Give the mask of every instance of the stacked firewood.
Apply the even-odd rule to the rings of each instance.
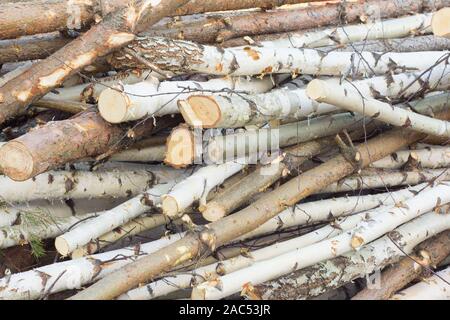
[[[326,2],[298,0],[155,0],[139,1],[11,0],[0,5],[0,244],[0,299],[43,299],[52,298],[91,299],[220,299],[224,298],[269,299],[450,299],[450,122],[450,0],[367,0]]]

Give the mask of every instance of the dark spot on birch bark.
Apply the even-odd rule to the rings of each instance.
[[[53,175],[49,173],[48,176],[48,184],[52,184],[54,181],[54,176]]]
[[[75,184],[73,180],[69,178],[66,178],[65,183],[65,193],[67,193],[72,190],[73,190],[74,186],[75,186]]]

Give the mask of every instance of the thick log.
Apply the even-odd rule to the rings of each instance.
[[[155,65],[162,70],[166,70],[176,73],[185,73],[194,72],[221,75],[244,76],[283,73],[338,76],[348,76],[352,77],[382,75],[388,72],[398,73],[406,70],[423,71],[433,66],[445,53],[440,51],[412,52],[399,53],[395,52],[389,52],[382,55],[366,51],[362,51],[357,54],[350,52],[324,52],[313,49],[303,48],[268,47],[249,46],[234,48],[221,48],[213,46],[202,45],[191,42],[157,37],[153,38],[149,37],[140,39],[138,43],[129,44],[128,48]],[[110,57],[109,62],[116,68],[130,67],[135,68],[142,68],[146,66],[131,55],[124,56],[120,51]]]
[[[102,91],[99,97],[98,104],[99,111],[102,117],[107,121],[111,123],[118,123],[135,120],[152,116],[160,116],[179,113],[177,102],[180,99],[187,99],[191,94],[202,92],[206,94],[210,94],[214,92],[221,92],[236,91],[242,94],[249,93],[262,93],[271,89],[274,85],[273,80],[268,77],[264,79],[228,78],[218,79],[213,79],[205,82],[191,81],[164,81],[160,82],[157,78],[151,77],[142,82],[131,85],[124,85],[122,91],[120,91],[109,88]]]
[[[0,64],[19,61],[44,59],[58,50],[73,40],[58,33],[51,33],[49,34],[37,35],[33,36],[23,37],[17,39],[5,40],[0,41]]]
[[[125,4],[122,0],[99,0],[85,1],[63,0],[46,0],[40,1],[6,2],[0,9],[0,15],[5,18],[0,22],[0,39],[16,38],[21,36],[67,29],[79,29],[88,26],[103,16],[103,17]],[[260,8],[269,9],[278,6],[307,2],[321,1],[323,0],[252,0],[236,1],[222,0],[218,1],[198,0],[194,0],[172,11],[168,12],[167,16],[177,16],[208,12],[234,10],[253,8]]]
[[[362,41],[366,42],[372,40],[399,38],[408,37],[412,35],[421,35],[431,33],[431,24],[432,14],[417,14],[419,15],[408,16],[395,19],[391,19],[365,23],[365,24],[346,25],[314,31],[304,32],[296,32],[281,34],[271,34],[260,37],[246,39],[255,41],[258,46],[273,47],[317,48],[319,47],[340,47],[350,43]],[[251,45],[248,42],[241,45]],[[224,44],[229,47],[229,42]],[[260,38],[268,38],[261,41]],[[372,51],[368,49],[363,49],[366,51]],[[327,52],[327,48],[322,49]],[[394,52],[399,50],[390,50]]]
[[[433,14],[432,23],[432,27],[433,33],[437,36],[448,38],[450,38],[450,8],[444,8]]]
[[[404,258],[396,264],[388,268],[381,273],[380,285],[376,288],[367,288],[359,292],[352,300],[384,300],[388,299],[396,292],[406,286],[417,278],[428,268],[434,268],[450,254],[450,231],[446,231],[439,236],[428,241],[419,248],[413,259],[409,257]]]
[[[293,205],[329,184],[339,180],[355,171],[355,164],[347,160],[340,154],[335,158],[309,171],[307,178],[301,175],[280,186],[276,191],[271,192],[248,207],[232,215],[219,220],[208,225],[204,231],[189,235],[180,240],[150,255],[111,274],[85,290],[72,297],[72,299],[111,299],[135,287],[139,284],[155,277],[179,264],[199,256],[206,251],[212,250],[240,236],[253,230],[282,211],[288,206]],[[401,148],[424,138],[424,135],[406,130],[395,130],[370,140],[357,149],[362,167],[368,166],[372,162],[376,161],[396,151]],[[450,115],[442,114],[443,118]]]
[[[354,91],[349,91],[341,85],[331,84],[319,79],[315,79],[308,84],[307,91],[307,95],[312,99],[320,103],[326,103],[335,105],[343,109],[361,114],[395,126],[407,128],[434,136],[446,138],[450,138],[450,122],[439,120],[409,111],[402,108],[395,107],[388,103],[366,97]]]
[[[153,119],[143,122],[129,132],[127,127],[113,126],[102,119],[100,115],[93,111],[88,111],[68,120],[52,122],[29,133],[9,142],[0,149],[0,167],[6,175],[15,180],[22,181],[33,177],[38,174],[67,163],[80,159],[97,156],[113,150],[119,150],[133,137],[142,137],[155,131]],[[162,126],[168,125],[173,120],[170,118],[156,122]]]
[[[97,58],[105,55],[116,49],[125,45],[135,39],[135,33],[155,23],[175,9],[188,2],[188,0],[164,0],[160,1],[144,1],[134,2],[128,6],[121,7],[114,12],[108,15],[98,24],[94,26],[87,32],[50,56],[46,59],[36,63],[29,69],[0,88],[0,123],[15,115],[25,106],[46,94],[54,88],[59,86],[66,79],[84,67],[93,63]]]
[[[20,182],[14,181],[5,176],[0,176],[1,183],[0,198],[8,202],[23,202],[41,199],[80,199],[97,198],[120,197],[128,197],[144,191],[158,180],[165,182],[164,178],[166,175],[167,169],[155,166],[137,170],[121,170],[117,169],[92,172],[86,171],[53,171],[36,176],[35,178]]]
[[[441,232],[439,241],[448,241],[449,234],[445,231],[449,222],[446,215],[438,215],[434,213],[429,213],[400,227],[396,231],[369,244],[359,251],[349,253],[333,259],[321,262],[315,265],[265,283],[256,287],[262,298],[267,299],[305,299],[323,294],[330,290],[340,287],[358,278],[369,275],[405,257],[405,253],[410,254],[419,243]]]
[[[450,5],[447,0],[422,0],[418,1],[410,0],[393,1],[377,0],[370,0],[366,1],[338,2],[317,6],[312,5],[304,8],[288,10],[281,10],[270,12],[254,13],[225,18],[219,17],[197,22],[184,24],[170,29],[155,28],[146,32],[147,35],[168,37],[194,41],[202,43],[208,43],[221,42],[225,40],[238,37],[316,28],[321,26],[334,25],[339,25],[347,23],[361,22],[386,18],[392,18],[421,12],[437,10]]]

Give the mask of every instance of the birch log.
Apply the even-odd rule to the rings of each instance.
[[[450,38],[450,8],[444,8],[433,14],[432,23],[432,28],[433,32],[436,36],[447,37],[445,38]]]
[[[268,151],[272,152],[276,151],[280,148],[336,134],[345,129],[356,129],[363,125],[364,121],[360,116],[347,113],[333,115],[323,116],[309,120],[301,121],[279,126],[278,128],[250,129],[232,134],[224,135],[220,135],[213,137],[207,142],[206,151],[206,158],[213,163],[220,163],[250,154],[255,154]]]
[[[75,250],[83,246],[105,234],[125,224],[153,208],[157,207],[161,202],[161,196],[171,190],[176,183],[176,179],[163,184],[158,184],[150,188],[143,193],[108,211],[106,215],[102,215],[90,220],[83,224],[60,236],[55,239],[55,246],[57,250],[61,255],[66,256]]]
[[[153,214],[155,215],[145,216],[134,219],[120,227],[113,230],[105,234],[83,246],[74,250],[71,254],[71,259],[76,259],[96,253],[101,249],[125,237],[129,237],[165,224],[170,222],[168,218],[161,214]]]
[[[30,202],[26,204],[17,204],[1,202],[0,207],[0,228],[7,226],[17,225],[21,224],[23,220],[27,220],[27,218],[23,219],[20,217],[23,215],[27,216],[42,213],[49,217],[60,218],[64,218],[73,215],[83,215],[95,211],[99,211],[108,209],[118,204],[118,201],[123,201],[120,199],[116,199],[112,201],[109,199],[98,199],[86,200],[84,199],[79,201],[75,199],[72,203],[67,203],[64,201],[57,201],[39,200]]]
[[[287,252],[308,246],[309,245],[337,235],[351,228],[364,219],[364,214],[359,214],[353,216],[344,218],[335,222],[339,229],[330,225],[321,228],[305,235],[271,245],[257,250],[251,251],[245,256],[242,255],[199,268],[193,270],[187,273],[163,278],[147,285],[129,291],[125,294],[119,297],[119,299],[126,300],[147,300],[168,294],[177,290],[190,288],[194,284],[204,283],[204,279],[213,278],[220,275],[229,274],[233,272],[249,266],[258,261],[263,261]]]
[[[29,69],[0,88],[0,124],[16,115],[21,109],[63,83],[63,81],[84,67],[93,63],[97,58],[105,55],[129,43],[135,39],[135,34],[156,23],[170,12],[187,3],[189,0],[163,0],[155,2],[142,1],[130,3],[130,6],[122,6],[112,13],[104,17],[102,21],[78,38],[74,40],[44,60],[39,61]]]
[[[93,282],[104,277],[108,274],[133,261],[141,258],[164,247],[165,246],[178,240],[183,234],[178,234],[165,237],[155,241],[91,256],[52,264],[44,266],[28,271],[14,274],[0,279],[0,285],[3,289],[0,293],[0,299],[9,300],[29,300],[42,298],[46,293],[57,293],[65,290],[76,289]]]
[[[447,231],[419,246],[412,258],[407,256],[397,263],[384,270],[381,274],[379,286],[375,287],[367,287],[354,296],[351,300],[384,300],[388,299],[396,292],[400,290],[419,277],[422,273],[427,272],[425,268],[431,268],[435,269],[446,257],[450,255],[450,231]]]
[[[241,127],[253,124],[263,123],[271,120],[307,117],[316,114],[322,114],[337,110],[336,106],[324,103],[318,103],[307,96],[305,88],[293,89],[282,88],[273,90],[265,94],[249,95],[244,98],[237,95],[217,95],[209,97],[194,95],[184,101],[179,102],[181,112],[186,122],[191,126],[201,126],[205,128],[222,128]],[[343,84],[348,91],[355,90],[367,97],[379,98],[384,97],[393,99],[398,98],[409,98],[428,90],[447,89],[450,83],[449,67],[442,64],[425,73],[417,73],[394,75],[388,79],[384,77],[377,77]],[[432,97],[412,103],[417,109],[424,105],[445,105],[448,101],[448,94],[444,94],[438,97]],[[209,111],[208,113],[203,113],[206,105]],[[333,84],[337,83],[333,79]]]
[[[117,169],[94,172],[82,171],[71,172],[69,171],[54,171],[39,175],[32,179],[20,182],[16,182],[4,176],[0,176],[0,199],[9,202],[24,202],[39,199],[77,199],[115,197],[128,197],[144,191],[157,181],[161,183],[170,181],[177,172],[156,166],[150,169],[130,170],[121,170]]]
[[[304,299],[320,295],[328,291],[342,286],[358,278],[366,276],[384,268],[388,265],[396,262],[410,252],[421,242],[448,229],[449,224],[448,215],[442,215],[434,213],[428,213],[402,226],[385,236],[365,246],[359,251],[351,252],[340,257],[325,261],[312,266],[292,273],[279,279],[270,281],[256,287],[263,299]]]
[[[318,102],[323,102],[335,105],[341,108],[368,116],[395,126],[410,128],[414,130],[439,137],[450,138],[450,122],[435,119],[393,106],[387,103],[365,97],[354,91],[349,91],[341,85],[332,85],[321,80],[315,79],[307,86],[307,95],[311,98]]]
[[[71,299],[111,299],[164,272],[210,249],[214,251],[219,246],[255,229],[265,222],[274,217],[288,206],[294,205],[303,199],[331,183],[339,180],[355,171],[354,164],[350,162],[341,155],[311,170],[306,180],[301,175],[282,185],[276,190],[259,199],[248,207],[232,215],[219,220],[208,225],[206,229],[198,234],[188,235],[182,239],[138,261],[119,270],[72,297]],[[401,148],[424,138],[424,135],[406,130],[394,130],[389,133],[383,134],[372,139],[357,149],[359,153],[362,167],[366,167],[372,162],[376,161],[392,153]],[[445,117],[449,114],[441,113],[439,117]]]
[[[140,148],[135,148],[133,147],[129,149],[113,154],[109,159],[113,161],[130,162],[163,162],[165,157],[166,151],[166,147],[163,143],[162,145],[158,145]]]
[[[423,212],[422,208],[428,208],[439,211],[440,207],[446,204],[450,201],[450,184],[448,181],[444,181],[436,186],[420,193],[420,195],[404,202],[405,206],[400,206],[378,215],[366,224],[362,224],[354,229],[351,238],[351,248],[356,249],[373,240],[378,235],[385,233],[399,225],[408,221],[424,213]]]
[[[413,35],[420,35],[432,33],[431,26],[432,14],[418,14],[415,15],[386,20],[365,23],[361,24],[340,26],[317,31],[303,32],[296,32],[290,33],[283,37],[279,34],[270,36],[274,39],[263,41],[257,41],[258,45],[269,47],[315,48],[322,47],[344,45],[350,43],[380,39],[404,38]]]
[[[201,205],[205,203],[208,193],[215,187],[221,184],[227,179],[245,168],[247,164],[245,159],[235,159],[237,160],[217,165],[210,165],[200,168],[190,176],[178,183],[166,194],[162,196],[162,209],[164,214],[171,218],[179,217],[184,211],[196,201],[198,200]]]
[[[113,126],[105,121],[95,111],[88,111],[65,121],[50,122],[46,125],[9,142],[0,149],[0,166],[5,174],[15,180],[22,181],[59,166],[80,159],[97,156],[115,150],[119,150],[135,137],[142,137],[155,131],[153,118],[139,124],[132,129],[131,137],[129,137],[130,132],[127,127]],[[157,122],[161,128],[176,122],[176,119],[169,118]]]
[[[219,299],[241,291],[249,283],[254,286],[300,269],[307,267],[324,260],[330,259],[348,252],[364,244],[374,240],[401,225],[421,215],[434,209],[438,196],[443,196],[442,203],[450,202],[450,185],[441,184],[423,192],[405,202],[405,207],[414,209],[404,209],[407,213],[400,210],[404,208],[381,209],[374,214],[366,214],[366,220],[360,223],[352,230],[337,236],[300,249],[296,250],[256,263],[249,267],[221,277],[214,281],[206,282],[193,289],[192,299]],[[360,230],[366,230],[371,234],[363,239]],[[374,226],[373,220],[380,221],[379,228]],[[355,239],[361,240],[356,243]],[[447,193],[447,198],[443,195]]]
[[[398,169],[406,165],[410,160],[417,164],[418,167],[425,168],[441,168],[450,166],[450,147],[444,147],[434,146],[423,149],[400,151],[393,154],[372,164],[371,167],[375,168],[394,169]]]
[[[412,286],[399,292],[391,298],[394,300],[450,300],[450,292],[449,288],[450,278],[450,267],[449,267],[441,271],[437,272],[437,274],[425,279],[419,283]]]
[[[382,55],[365,51],[357,53],[345,52],[331,52],[325,53],[314,49],[247,46],[243,48],[223,48],[201,45],[192,42],[156,37],[152,38],[140,39],[139,44],[132,44],[128,46],[130,50],[154,63],[158,68],[176,73],[191,72],[196,72],[217,75],[241,76],[262,75],[277,73],[308,74],[313,75],[348,76],[352,77],[382,75],[388,72],[423,71],[433,66],[446,53],[439,51],[404,53],[389,52]],[[115,59],[113,55],[109,62],[115,67],[144,67],[122,56]]]
[[[261,80],[257,79],[234,78],[214,79],[205,82],[187,81],[165,81],[161,82],[155,78],[149,78],[145,81],[132,85],[124,85],[122,91],[111,89],[107,89],[102,92],[99,98],[98,105],[101,116],[107,121],[111,123],[119,123],[148,117],[179,113],[177,102],[180,99],[185,99],[194,93],[202,92],[241,91],[249,93],[261,93],[270,90],[274,84],[270,78],[267,77]]]
[[[348,191],[357,192],[363,190],[367,190],[379,188],[383,189],[388,189],[393,187],[409,185],[414,185],[425,182],[431,182],[438,178],[450,179],[450,172],[445,168],[443,169],[422,170],[414,171],[408,171],[372,170],[362,171],[360,174],[347,177],[336,183],[334,183],[319,191],[319,193],[329,193],[350,192]]]

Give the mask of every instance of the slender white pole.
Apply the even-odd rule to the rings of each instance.
[[[308,96],[318,102],[323,102],[335,105],[346,110],[360,113],[395,126],[410,128],[413,130],[432,135],[448,138],[450,138],[450,123],[447,121],[436,119],[393,106],[387,103],[363,96],[359,93],[353,90],[349,90],[342,85],[330,84],[322,80],[316,79],[309,83],[307,90]]]

